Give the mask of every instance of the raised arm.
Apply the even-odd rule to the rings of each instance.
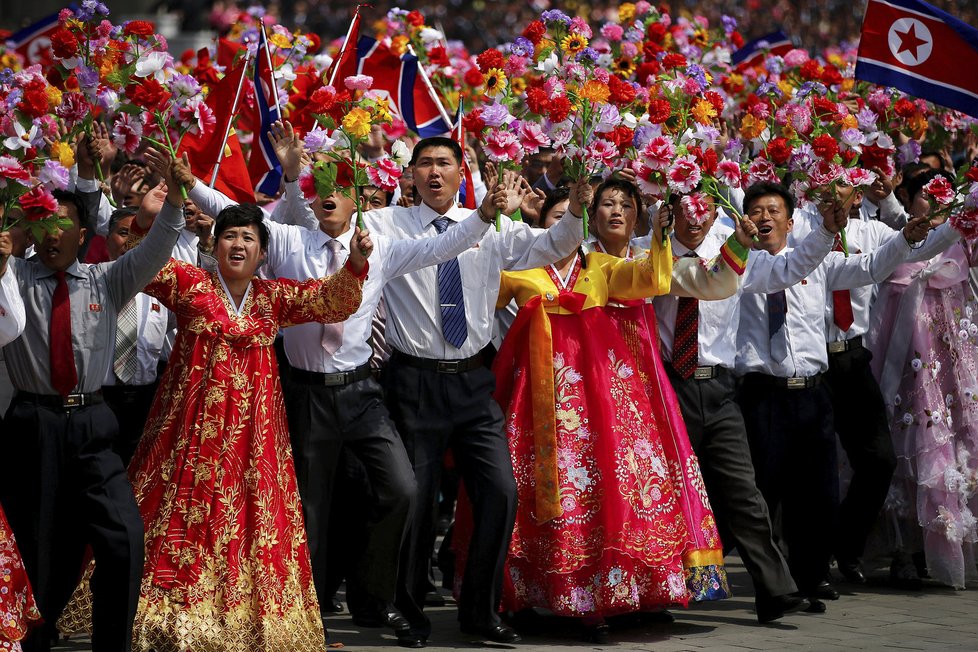
[[[281,328],[309,322],[334,323],[344,321],[359,309],[362,297],[362,288],[366,275],[366,267],[360,276],[354,273],[349,262],[336,273],[321,279],[312,279],[300,282],[289,279],[280,279],[276,281],[276,291],[279,307],[279,321]]]
[[[436,265],[456,257],[464,251],[480,242],[488,227],[488,223],[477,209],[467,218],[443,233],[432,237],[417,239],[397,239],[390,242],[385,263],[385,278],[391,279],[431,265]]]
[[[602,255],[600,265],[607,278],[609,297],[625,300],[645,298],[669,293],[673,271],[673,261],[671,243],[667,238],[664,244],[661,238],[652,238],[647,256],[632,260]]]
[[[899,264],[906,262],[912,252],[912,245],[926,238],[929,228],[929,221],[927,215],[910,220],[900,236],[892,238],[881,247],[869,254],[857,254],[846,257],[836,251],[826,257],[826,285],[829,290],[853,288],[881,282],[887,278]]]
[[[545,266],[553,263],[573,253],[583,238],[583,206],[590,202],[589,196],[592,191],[587,181],[581,181],[572,188],[570,195],[570,206],[560,221],[549,229],[534,229],[521,222],[503,221],[503,229],[499,235],[503,269],[514,271]]]
[[[23,302],[12,265],[8,267],[7,262],[12,250],[12,243],[8,232],[1,232],[0,237],[0,346],[3,346],[20,336],[26,326],[26,315]]]

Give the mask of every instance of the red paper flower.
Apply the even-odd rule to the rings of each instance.
[[[955,192],[953,187],[946,177],[942,176],[936,176],[923,187],[923,191],[941,205],[948,205],[954,200]]]
[[[792,153],[792,147],[785,137],[778,137],[769,142],[765,151],[767,158],[777,165],[784,165],[789,159]]]
[[[151,22],[140,20],[130,20],[125,26],[123,32],[124,36],[136,36],[146,38],[152,36],[155,32],[155,26]]]
[[[58,58],[62,59],[69,58],[77,54],[79,45],[77,38],[71,31],[63,27],[58,27],[52,34],[50,38],[53,54]]]
[[[635,88],[629,83],[616,76],[609,76],[608,85],[610,92],[609,100],[618,107],[624,107],[634,102],[637,94]]]
[[[843,78],[838,68],[830,64],[825,66],[824,70],[822,71],[821,78],[822,83],[828,86],[839,85],[843,83]]]
[[[432,46],[428,51],[428,57],[431,64],[441,67],[445,67],[450,65],[450,60],[444,47],[440,45]]]
[[[480,134],[487,124],[481,119],[481,109],[476,109],[463,116],[463,126],[466,131],[471,134]]]
[[[19,110],[33,118],[38,118],[47,114],[49,109],[49,101],[44,82],[37,80],[32,80],[25,85],[24,92],[21,100],[17,106]]]
[[[464,74],[464,82],[471,87],[477,87],[482,85],[485,80],[483,75],[477,67],[472,67]]]
[[[654,22],[648,26],[646,33],[647,39],[661,45],[664,41],[667,30],[666,26],[660,22]]]
[[[899,116],[903,118],[910,118],[917,112],[917,108],[908,98],[901,98],[893,105],[894,112]]]
[[[687,58],[681,54],[675,53],[669,53],[663,58],[662,63],[663,68],[668,69],[681,68],[679,67],[685,68],[687,65]]]
[[[649,77],[654,77],[661,71],[661,66],[657,60],[651,59],[652,60],[647,60],[638,66],[635,75],[637,81],[643,85],[647,84]]]
[[[42,185],[38,185],[19,198],[20,206],[24,212],[25,218],[28,221],[34,222],[42,220],[54,214],[58,209],[58,203],[50,192]]]
[[[672,109],[668,100],[662,99],[651,99],[648,107],[649,121],[654,124],[661,124],[666,122],[671,115]]]
[[[478,55],[476,59],[479,69],[483,74],[487,73],[490,69],[495,68],[502,69],[505,64],[505,60],[501,52],[491,47]]]
[[[962,211],[951,216],[950,219],[951,226],[961,234],[963,238],[969,242],[974,242],[978,237],[978,209],[974,208]]]
[[[724,99],[717,91],[706,91],[704,94],[705,99],[714,107],[718,115],[722,114],[724,107]]]
[[[567,119],[568,116],[572,107],[569,99],[565,96],[559,96],[550,100],[548,115],[551,122],[561,122]]]
[[[973,166],[966,172],[965,177],[974,182],[978,182],[978,166]]]
[[[419,10],[413,10],[407,14],[406,20],[409,24],[415,27],[420,27],[424,25],[424,16]]]
[[[547,30],[545,24],[539,20],[534,20],[524,29],[522,35],[529,40],[536,46],[541,41]]]
[[[817,60],[813,59],[810,59],[801,66],[800,72],[802,78],[808,81],[814,81],[819,79],[823,70]]]
[[[822,134],[812,139],[812,146],[815,154],[827,162],[831,162],[839,152],[838,144],[832,136],[828,134]]]
[[[149,111],[161,110],[170,97],[170,93],[165,90],[161,84],[152,77],[148,77],[138,84],[134,84],[127,87],[126,92],[128,99],[134,104]]]
[[[536,87],[532,87],[527,90],[526,97],[526,104],[530,111],[538,115],[545,115],[549,109],[549,100],[546,93],[542,88]]]

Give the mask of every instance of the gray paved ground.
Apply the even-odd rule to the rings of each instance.
[[[552,652],[565,649],[610,649],[664,652],[707,650],[714,652],[756,650],[978,650],[978,584],[971,585],[970,590],[958,591],[928,583],[922,592],[899,592],[886,586],[886,568],[872,572],[870,585],[852,592],[846,584],[836,584],[844,593],[840,601],[828,603],[827,614],[791,614],[775,625],[757,626],[749,578],[736,557],[727,558],[735,598],[673,611],[677,621],[670,625],[653,624],[614,628],[610,645],[598,646],[578,642],[578,626],[572,621],[543,616],[532,628],[523,627],[524,642],[517,646],[494,645],[489,649]],[[394,639],[378,630],[358,629],[345,613],[328,620],[332,640],[342,642],[348,649],[394,652]],[[450,601],[448,607],[429,610],[435,631],[427,651],[478,650],[478,644],[457,631],[454,607]],[[91,650],[85,641],[76,641],[55,649],[76,652]]]

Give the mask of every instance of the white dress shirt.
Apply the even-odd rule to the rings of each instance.
[[[388,345],[401,352],[418,357],[443,360],[465,359],[477,354],[489,343],[493,333],[496,301],[501,271],[530,269],[548,265],[572,253],[582,239],[582,221],[568,213],[557,224],[548,229],[534,229],[523,223],[503,218],[501,233],[490,227],[478,243],[458,256],[464,296],[468,335],[461,348],[456,348],[443,338],[436,267],[425,268],[391,280],[383,290],[388,313],[386,336]],[[372,233],[386,235],[394,239],[417,239],[429,237],[436,232],[433,222],[440,215],[426,205],[413,207],[390,207],[365,213],[365,221]],[[473,211],[454,206],[445,216],[458,223]]]
[[[734,296],[719,301],[699,301],[698,344],[698,366],[720,366],[733,370],[735,366],[737,347],[737,331],[739,322],[742,296],[745,291],[756,292],[775,291],[789,287],[800,281],[817,267],[832,247],[833,235],[820,226],[789,255],[773,256],[762,250],[750,251],[741,287]],[[672,361],[679,296],[672,294],[653,298],[658,323],[662,356],[665,361]],[[716,256],[734,229],[715,222],[704,240],[695,251],[699,257],[708,260]],[[690,251],[672,235],[673,255],[683,257]]]
[[[162,357],[168,331],[175,326],[175,320],[169,310],[156,299],[141,292],[135,296],[137,312],[137,328],[136,351],[137,369],[128,385],[139,386],[151,384],[156,380],[158,365]],[[102,385],[115,385],[119,383],[111,366]]]
[[[785,290],[787,305],[785,327],[788,355],[782,362],[774,360],[771,354],[766,293],[773,291],[762,279],[747,279],[741,305],[737,342],[736,372],[741,375],[756,372],[783,378],[812,376],[826,371],[828,364],[826,346],[825,307],[832,290],[853,288],[882,281],[901,263],[906,261],[912,250],[903,237],[889,239],[880,249],[868,254],[853,254],[847,258],[840,252],[830,252],[808,277]],[[776,255],[781,258],[791,251],[787,247]],[[823,230],[826,236],[834,240],[834,236]]]
[[[12,274],[6,273],[0,279],[0,347],[4,346],[21,335],[26,325],[26,313],[22,297]]]
[[[285,350],[291,364],[299,369],[321,373],[351,371],[368,362],[373,352],[370,342],[374,316],[385,285],[392,279],[452,259],[480,241],[488,226],[479,217],[475,211],[465,211],[468,217],[442,235],[427,237],[415,240],[396,240],[382,234],[372,234],[374,250],[369,260],[369,272],[363,287],[361,305],[344,323],[341,347],[331,357],[322,346],[323,325],[318,323],[301,324],[283,330]],[[319,229],[314,230],[268,222],[270,236],[266,264],[269,272],[278,277],[302,280],[325,277],[332,253],[326,245],[332,238]],[[340,266],[347,260],[354,231],[351,227],[337,239],[342,250]]]
[[[868,331],[871,305],[875,298],[878,287],[874,284],[849,289],[853,313],[853,323],[847,331],[840,330],[834,322],[833,296],[831,292],[826,296],[825,321],[827,342],[842,341],[865,335]],[[876,250],[895,237],[902,237],[902,232],[874,219],[849,220],[846,227],[846,238],[850,254],[866,254]],[[912,251],[905,262],[927,260],[948,248],[960,236],[946,223],[930,232],[922,245]],[[810,208],[797,214],[787,242],[792,247],[822,222],[822,218],[815,208]]]

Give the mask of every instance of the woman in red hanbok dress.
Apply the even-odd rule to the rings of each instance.
[[[347,265],[331,277],[306,281],[263,280],[253,277],[267,246],[268,236],[256,205],[240,205],[222,210],[215,225],[217,271],[209,271],[172,259],[145,290],[177,315],[178,331],[175,346],[129,471],[145,525],[146,553],[140,600],[134,627],[134,651],[215,652],[304,652],[324,649],[325,636],[314,586],[273,342],[279,329],[304,322],[341,322],[358,309],[371,245],[368,234],[358,232]],[[69,607],[69,619],[62,621],[62,630],[76,628],[79,612]],[[164,210],[174,210],[169,199]]]
[[[603,617],[687,603],[691,597],[683,562],[691,547],[691,528],[700,526],[688,521],[681,501],[682,495],[663,444],[666,426],[653,411],[633,358],[615,324],[603,308],[612,296],[630,300],[668,292],[673,274],[671,249],[657,235],[646,258],[628,261],[601,253],[577,253],[547,268],[503,274],[497,307],[515,298],[521,309],[495,359],[496,397],[504,411],[519,500],[517,517],[507,563],[503,608],[512,611],[542,606],[560,615],[582,617],[588,640],[603,640],[607,630]],[[641,200],[617,187],[601,186],[592,214],[635,214]],[[571,191],[571,212],[578,215],[591,187],[581,184]],[[695,278],[720,272],[697,266],[685,268]],[[714,592],[726,591],[724,576],[716,574]],[[458,528],[465,530],[463,513]]]
[[[13,534],[1,506],[0,509],[0,650],[20,652],[21,648],[20,642],[32,627],[40,625],[41,620]]]

